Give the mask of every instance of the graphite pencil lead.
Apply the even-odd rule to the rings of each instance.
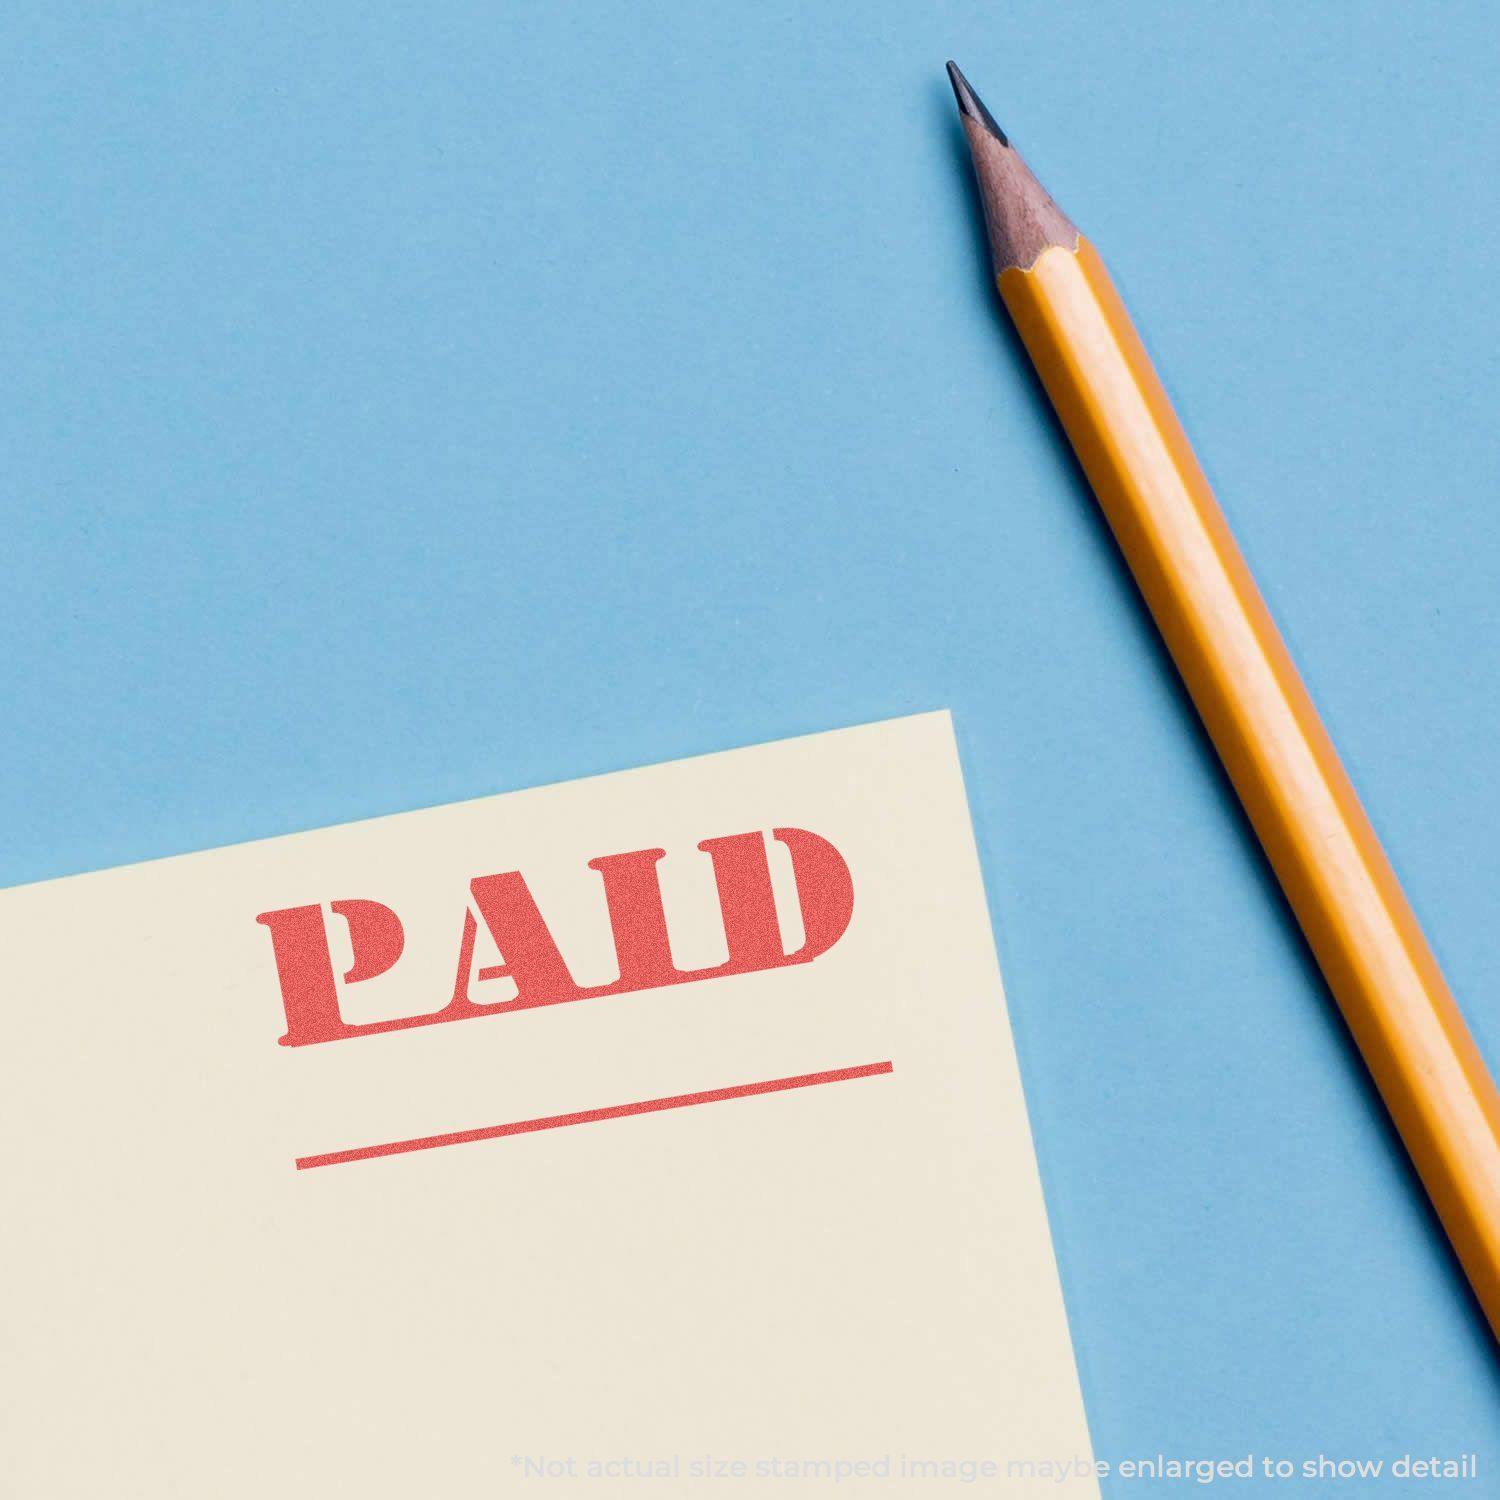
[[[973,90],[955,62],[949,60],[945,66],[961,113],[984,127],[1004,146],[1009,146],[1008,138],[982,101]]]
[[[984,106],[955,64],[947,64],[974,167],[997,276],[1012,267],[1027,271],[1046,249],[1056,246],[1077,248],[1078,230],[1047,193]]]

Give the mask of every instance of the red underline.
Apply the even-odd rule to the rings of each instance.
[[[301,1170],[498,1138],[661,1111],[892,1073],[891,1060],[855,1066],[634,1102],[368,1146],[295,1158],[295,1167]]]

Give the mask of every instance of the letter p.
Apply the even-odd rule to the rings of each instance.
[[[285,1046],[308,1045],[357,1034],[359,1028],[346,1026],[339,1011],[339,994],[322,906],[307,905],[262,913],[254,919],[270,931],[288,1030],[278,1041]],[[331,910],[347,923],[353,962],[342,978],[345,985],[360,982],[387,972],[401,956],[405,934],[398,916],[389,908],[372,900],[354,899],[331,902]]]

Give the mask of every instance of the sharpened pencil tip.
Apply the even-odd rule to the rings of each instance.
[[[1043,251],[1053,246],[1076,248],[1079,242],[1078,229],[1051,199],[952,61],[947,66],[973,163],[997,276],[1009,269],[1029,270]]]
[[[956,64],[950,59],[945,66],[961,113],[986,129],[1004,146],[1009,146],[1008,138],[981,100],[973,90]]]

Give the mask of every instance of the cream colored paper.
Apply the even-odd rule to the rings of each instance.
[[[949,716],[931,714],[0,892],[5,1022],[0,1491],[19,1500],[192,1500],[734,1493],[950,1494],[970,1474],[981,1493],[1096,1495],[1094,1479],[1022,1479],[1090,1452]],[[615,952],[593,857],[657,847],[674,960],[685,970],[724,960],[723,927],[703,839],[783,827],[809,829],[838,848],[853,879],[853,919],[828,952],[804,964],[300,1047],[277,1045],[287,1025],[264,912],[338,900],[378,900],[401,917],[406,948],[385,975],[345,986],[341,1013],[351,1023],[437,1010],[450,996],[469,880],[519,869],[579,985],[611,981]],[[297,1157],[883,1062],[890,1072],[306,1170]],[[801,940],[791,868],[769,844],[787,951]],[[330,914],[331,950],[340,973],[351,957]]]

